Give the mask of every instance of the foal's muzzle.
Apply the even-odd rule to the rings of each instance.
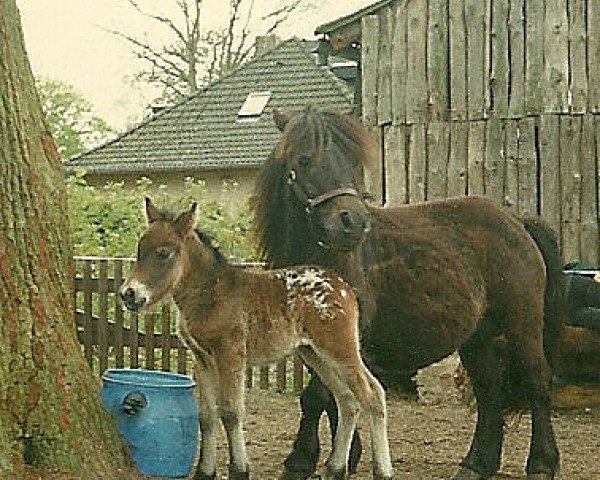
[[[121,289],[120,295],[123,302],[127,309],[134,312],[139,311],[148,301],[147,297],[138,295],[135,289],[131,287]]]

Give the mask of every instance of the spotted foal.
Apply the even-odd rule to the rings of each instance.
[[[304,266],[283,270],[251,270],[231,265],[213,245],[207,235],[196,229],[196,204],[178,216],[157,208],[147,198],[145,208],[148,227],[138,242],[137,260],[121,291],[125,306],[134,311],[151,305],[171,295],[179,311],[179,335],[195,354],[202,440],[199,464],[194,479],[216,479],[216,432],[219,416],[226,431],[230,454],[229,479],[249,479],[249,469],[243,432],[245,373],[248,365],[272,362],[294,351],[319,374],[334,396],[339,408],[338,426],[331,453],[326,463],[323,479],[342,479],[347,477],[346,468],[352,436],[361,409],[369,416],[372,440],[373,474],[374,479],[391,479],[392,471],[387,434],[385,396],[383,388],[364,365],[359,353],[357,300],[351,288],[341,279],[319,268]]]

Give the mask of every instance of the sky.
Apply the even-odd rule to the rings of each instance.
[[[156,95],[156,91],[136,85],[132,81],[134,75],[144,65],[136,60],[125,41],[111,34],[107,30],[117,30],[139,37],[147,34],[149,39],[158,41],[169,38],[164,31],[158,31],[154,23],[135,12],[126,0],[17,0],[22,22],[28,54],[34,75],[59,80],[71,85],[94,106],[94,112],[117,130],[122,130],[142,119],[146,107]],[[319,25],[345,15],[374,2],[371,0],[311,0],[318,6],[294,13],[278,33],[284,39],[293,36],[309,39],[314,38],[314,29]],[[207,26],[218,28],[227,15],[228,0],[204,0],[203,11]],[[140,5],[152,12],[171,14],[176,12],[168,8],[175,0],[139,0]],[[272,8],[273,0],[254,0],[259,14]]]

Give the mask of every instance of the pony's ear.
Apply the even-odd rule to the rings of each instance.
[[[192,230],[196,227],[197,207],[197,203],[193,202],[190,209],[180,214],[176,219],[174,225],[175,229],[180,236],[184,237]]]
[[[282,132],[286,126],[289,121],[290,117],[291,116],[287,113],[277,108],[273,110],[273,116],[275,124],[279,131]]]
[[[144,202],[144,211],[147,223],[149,225],[159,218],[159,210],[155,206],[152,201],[149,197],[145,197]]]

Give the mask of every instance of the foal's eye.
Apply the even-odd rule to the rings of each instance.
[[[164,261],[170,259],[173,254],[173,250],[167,247],[161,247],[156,250],[156,255],[159,260]]]

